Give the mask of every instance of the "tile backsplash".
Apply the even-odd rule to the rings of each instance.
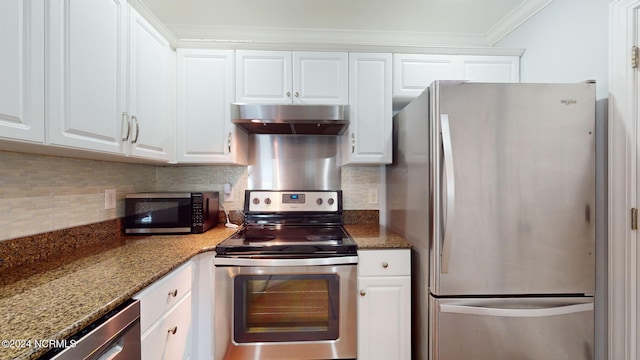
[[[195,191],[208,190],[219,191],[222,197],[224,183],[231,183],[233,188],[233,200],[222,204],[231,211],[242,209],[244,192],[247,187],[247,166],[163,166],[132,164],[17,153],[0,151],[0,241],[114,219],[124,215],[124,195],[130,192],[188,190]],[[346,210],[379,210],[379,204],[370,204],[369,191],[380,191],[382,180],[380,166],[347,166],[342,169],[341,180]],[[117,208],[109,210],[104,209],[104,189],[117,189]]]

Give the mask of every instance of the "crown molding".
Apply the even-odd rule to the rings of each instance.
[[[485,35],[485,46],[494,46],[499,41],[509,34],[552,2],[554,0],[529,0],[523,2],[506,15],[503,19],[491,28]]]

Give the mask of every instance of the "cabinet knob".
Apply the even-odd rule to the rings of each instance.
[[[361,296],[365,296],[366,295],[366,291],[363,289],[361,290],[359,291],[361,292],[359,292]]]
[[[294,95],[295,97],[299,97],[299,93],[297,92],[295,92]]]
[[[173,335],[175,335],[177,331],[177,326],[174,326],[170,328],[166,331],[169,333]]]
[[[178,291],[177,289],[172,290],[174,291],[170,291],[169,290],[168,295],[173,297],[177,297]]]
[[[389,264],[387,262],[383,262],[382,265],[382,267],[386,269],[387,267],[388,269]]]
[[[286,97],[289,97],[287,98],[291,97],[291,94],[288,90],[286,93]]]

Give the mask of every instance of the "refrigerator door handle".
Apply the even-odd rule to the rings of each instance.
[[[452,145],[448,114],[441,114],[440,119],[444,164],[444,172],[446,176],[446,218],[443,227],[443,234],[440,269],[440,273],[448,273],[449,261],[449,255],[452,238],[452,231],[449,225],[453,223],[454,218],[455,192],[454,170]]]
[[[470,315],[490,316],[499,317],[516,317],[520,318],[529,317],[539,317],[556,316],[590,311],[594,311],[594,302],[585,303],[542,308],[526,308],[522,309],[506,308],[498,308],[482,307],[462,305],[440,304],[440,311],[444,313],[452,313]]]

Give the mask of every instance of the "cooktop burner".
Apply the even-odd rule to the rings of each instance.
[[[342,191],[280,191],[248,190],[245,194],[245,227],[232,237],[219,244],[216,248],[217,256],[295,256],[306,257],[331,255],[335,256],[352,255],[357,253],[357,244],[345,230],[342,225]]]

